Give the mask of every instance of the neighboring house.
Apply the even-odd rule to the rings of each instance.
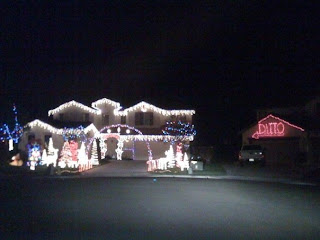
[[[21,150],[25,150],[25,145],[33,139],[35,139],[43,143],[43,147],[48,142],[50,137],[52,137],[55,148],[61,149],[64,141],[63,136],[66,132],[80,131],[74,128],[80,125],[84,127],[83,131],[88,139],[94,139],[98,142],[102,157],[106,156],[121,159],[147,160],[147,159],[164,157],[165,151],[169,149],[170,142],[176,140],[177,136],[163,135],[162,130],[167,121],[179,121],[192,123],[192,117],[196,112],[193,110],[165,110],[145,102],[141,102],[129,108],[123,109],[120,103],[104,98],[92,103],[90,107],[74,101],[67,102],[54,109],[48,111],[49,121],[45,123],[39,120],[35,120],[27,124],[27,131],[25,131],[19,145]],[[179,138],[187,147],[193,139],[193,136],[179,136]]]
[[[257,110],[257,122],[248,127],[241,132],[242,136],[242,144],[260,144],[265,150],[267,164],[272,165],[296,166],[300,164],[311,166],[320,166],[320,160],[320,98],[314,98],[303,106],[297,107],[282,108],[262,109]]]

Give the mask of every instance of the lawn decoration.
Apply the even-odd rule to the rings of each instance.
[[[29,159],[28,166],[30,166],[30,170],[35,170],[35,168],[39,163],[41,159],[41,149],[39,144],[37,143],[33,143],[35,144],[29,144],[28,147]]]
[[[81,172],[92,168],[92,163],[91,159],[88,159],[88,158],[85,147],[84,143],[82,141],[81,146],[79,150],[78,159],[79,172]]]
[[[78,166],[78,143],[76,141],[72,140],[71,139],[69,143],[71,154],[72,154],[71,159],[72,160],[68,161],[67,166],[70,168],[77,168]]]
[[[96,140],[94,139],[91,151],[91,157],[92,165],[99,165],[98,153],[97,144]]]
[[[53,164],[54,168],[56,166],[56,162],[58,158],[58,152],[59,150],[54,148],[52,138],[49,139],[48,149],[47,152],[44,148],[43,152],[42,157],[42,164],[48,166],[51,164]]]
[[[72,155],[69,143],[67,140],[65,143],[64,141],[64,144],[60,154],[60,156],[58,164],[59,167],[64,168],[66,167],[68,163],[72,161]]]

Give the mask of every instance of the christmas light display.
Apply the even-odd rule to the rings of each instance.
[[[91,153],[91,157],[92,165],[99,165],[98,153],[97,142],[98,141],[94,140],[92,146]]]
[[[70,149],[72,156],[71,162],[70,160],[67,165],[69,166],[67,167],[74,168],[78,167],[78,142],[74,141],[75,140],[70,140],[69,143]]]
[[[177,144],[176,151],[176,165],[177,167],[181,167],[185,164],[183,164],[183,159],[182,146],[183,148],[182,143],[178,143],[180,144]]]
[[[58,166],[62,168],[65,168],[68,164],[68,163],[72,161],[72,154],[69,143],[67,140],[65,143],[64,141],[64,144],[60,154],[60,157],[58,162]]]
[[[196,130],[194,129],[194,125],[192,125],[189,123],[184,123],[180,121],[176,122],[167,122],[163,130],[162,129],[163,134],[171,136],[175,136],[175,138],[172,138],[171,141],[182,141],[187,137],[191,137],[193,138],[196,134]]]
[[[122,140],[118,139],[120,140],[118,140],[117,149],[115,150],[117,154],[117,160],[122,160],[123,146],[124,145]]]
[[[181,171],[185,170],[184,169],[184,167],[187,171],[188,170],[190,166],[189,161],[189,159],[187,154],[185,151],[184,156],[183,163],[184,163],[181,167]]]
[[[73,100],[72,101],[65,103],[54,109],[48,111],[48,116],[55,115],[53,114],[57,113],[66,108],[73,107],[73,106],[79,108],[88,112],[96,115],[100,115],[101,114],[101,110],[95,109],[93,109],[83,104],[77,102]]]
[[[270,114],[266,117],[262,119],[258,122],[258,129],[252,136],[252,138],[258,139],[261,137],[281,137],[285,136],[286,130],[286,126],[289,126],[297,129],[301,131],[304,131],[304,129],[292,124]]]
[[[0,127],[0,140],[3,142],[7,140],[12,140],[16,143],[18,143],[19,140],[23,133],[23,129],[19,123],[18,121],[18,117],[17,110],[15,104],[13,105],[14,119],[15,123],[14,127],[12,131],[10,131],[8,125],[4,123],[2,127]]]
[[[26,125],[28,127],[33,128],[37,126],[44,129],[45,130],[50,132],[51,133],[62,135],[63,133],[63,129],[59,129],[52,127],[52,126],[37,119],[31,122]]]
[[[87,140],[86,134],[83,127],[81,126],[80,126],[76,128],[64,128],[62,132],[63,137],[65,141],[76,140],[78,140],[82,142],[86,142]]]
[[[39,163],[41,159],[41,148],[39,144],[35,143],[33,144],[29,144],[27,145],[28,151],[28,166],[30,166],[30,170],[35,170],[35,168]]]
[[[124,116],[128,115],[129,112],[133,111],[140,110],[144,112],[149,111],[155,112],[165,116],[178,115],[194,115],[196,111],[192,110],[168,110],[162,109],[143,101],[141,101],[141,102],[129,108],[122,110],[121,111],[121,107],[118,108],[114,110],[114,114],[118,116]]]
[[[120,108],[120,106],[121,108],[120,103],[116,102],[106,98],[104,98],[99,100],[98,100],[94,102],[91,104],[92,108],[98,109],[98,105],[105,104],[111,105],[112,106],[116,108]]]
[[[90,159],[88,159],[88,156],[86,152],[85,144],[82,142],[79,150],[78,159],[79,172],[81,172],[89,169],[92,168],[92,163]]]

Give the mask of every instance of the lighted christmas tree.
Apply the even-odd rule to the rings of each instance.
[[[168,151],[166,151],[166,157],[168,160],[168,168],[172,168],[175,167],[175,160],[174,153],[172,145],[170,145],[170,147]]]
[[[99,161],[98,154],[97,143],[95,139],[93,142],[93,143],[91,151],[91,157],[92,165],[99,165]]]
[[[59,166],[62,168],[65,168],[67,164],[71,161],[72,161],[72,155],[69,143],[67,140],[64,144],[62,149],[61,152],[58,165]]]

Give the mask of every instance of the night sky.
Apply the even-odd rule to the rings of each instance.
[[[129,107],[141,101],[145,101],[165,109],[196,109],[195,125],[198,130],[198,139],[201,144],[214,144],[226,138],[236,139],[238,131],[255,121],[255,112],[257,108],[301,105],[314,96],[320,94],[319,69],[320,18],[318,6],[307,1],[107,1],[39,1],[14,2],[10,1],[0,1],[1,18],[0,24],[1,47],[0,84],[1,116],[0,121],[9,122],[12,117],[12,102],[17,104],[20,119],[23,123],[38,118],[45,120],[48,110],[68,101],[73,100],[89,105],[94,101],[104,97],[120,102],[123,107]]]

